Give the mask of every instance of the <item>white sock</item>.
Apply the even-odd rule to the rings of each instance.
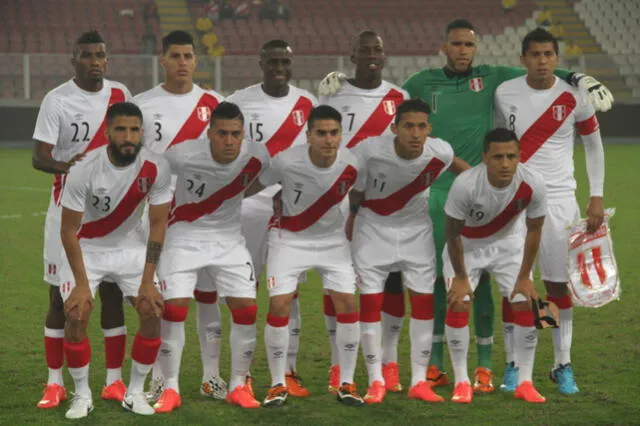
[[[121,372],[121,368],[108,368],[106,374],[106,382],[107,386],[114,383],[115,381],[122,380]]]
[[[75,393],[84,397],[92,398],[92,393],[89,384],[88,380],[89,376],[89,363],[83,367],[77,368],[68,368],[69,373],[74,381],[75,389]]]
[[[456,385],[463,382],[470,382],[468,375],[468,368],[467,364],[469,345],[469,325],[460,328],[456,328],[445,325],[445,333],[448,344],[451,359],[455,377],[455,383]]]
[[[525,327],[518,325],[514,325],[513,338],[515,356],[519,370],[518,377],[518,385],[526,381],[532,381],[532,374],[536,348],[537,344],[537,331],[535,327]]]
[[[422,320],[411,318],[410,323],[411,355],[411,373],[412,377],[411,382],[411,386],[415,386],[421,381],[425,380],[427,368],[429,364],[433,338],[433,330],[434,320]]]
[[[203,370],[203,377],[202,381],[204,382],[213,376],[219,376],[219,365],[222,333],[221,326],[221,316],[218,303],[203,303],[197,302],[197,326]]]
[[[356,364],[357,362],[360,333],[360,327],[358,321],[351,323],[342,323],[338,321],[336,328],[336,341],[339,351],[340,379],[340,384],[345,383],[353,383]]]
[[[267,353],[268,364],[272,380],[270,385],[285,385],[285,375],[287,367],[287,357],[285,354],[286,349],[289,345],[290,333],[288,325],[276,327],[266,323],[265,330],[265,342]]]
[[[232,321],[230,334],[231,358],[231,370],[229,387],[232,392],[238,386],[243,386],[244,384],[252,362],[256,344],[256,324],[247,325],[237,324]]]
[[[184,322],[179,322],[169,321],[161,319],[161,336],[162,342],[157,359],[160,364],[162,373],[161,375],[165,381],[165,388],[172,388],[179,394],[179,375],[182,353],[185,341],[185,337]]]
[[[369,385],[376,381],[380,381],[384,384],[385,382],[382,373],[381,353],[382,331],[382,325],[380,321],[374,322],[366,322],[360,321],[361,337],[361,345],[365,363],[367,369],[369,380]]]
[[[382,312],[382,365],[391,362],[397,363],[397,349],[404,319],[404,317],[398,317]]]
[[[301,316],[298,298],[294,297],[290,305],[291,309],[289,317],[289,327],[288,325],[289,334],[287,356],[287,371],[292,372],[296,371],[299,348],[301,325]]]
[[[48,368],[48,377],[47,384],[50,385],[57,384],[62,387],[64,387],[63,372],[62,367],[60,368]],[[57,341],[59,345],[63,345],[64,333],[64,329],[53,329],[45,327],[44,330],[44,334],[45,338],[54,339],[59,339]]]
[[[160,354],[159,354],[152,368],[152,379],[157,380],[164,380],[164,377],[162,371],[162,367],[159,360],[160,356]]]
[[[514,350],[514,323],[503,323],[504,344],[505,354],[505,359],[507,364],[515,361]]]
[[[331,365],[339,365],[339,350],[336,341],[336,316],[329,316],[325,314],[324,316],[325,324],[329,337],[330,347]]]
[[[48,385],[57,384],[62,387],[64,387],[62,368],[56,369],[48,368],[48,379],[47,383]]]
[[[132,395],[135,394],[142,394],[146,377],[151,370],[153,365],[148,365],[142,364],[132,359],[132,361],[130,380],[127,390],[127,393]]]
[[[572,342],[573,316],[573,308],[566,309],[559,309],[559,328],[552,329],[552,336],[554,351],[554,368],[571,362],[570,354]]]

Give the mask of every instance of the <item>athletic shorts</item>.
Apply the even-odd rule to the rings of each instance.
[[[68,267],[65,252],[61,240],[60,232],[62,207],[55,204],[51,198],[45,220],[44,235],[44,248],[43,252],[44,268],[44,281],[51,285],[56,286],[60,286],[60,274],[63,268]]]
[[[431,188],[429,192],[429,214],[431,218],[433,228],[433,235],[436,257],[436,276],[443,276],[443,266],[442,255],[446,240],[445,229],[446,215],[444,211],[444,207],[448,196],[448,191],[438,190]]]
[[[322,278],[324,289],[342,293],[355,294],[356,288],[356,276],[351,257],[350,245],[346,238],[334,238],[314,241],[304,240],[296,240],[291,234],[285,239],[281,238],[280,229],[269,230],[268,241],[267,270],[267,288],[270,296],[274,296],[294,293],[297,288],[300,276],[308,270],[315,269]]]
[[[568,227],[573,223],[580,218],[580,210],[575,196],[570,196],[566,198],[558,200],[550,199],[548,203],[548,208],[543,227],[539,252],[538,261],[542,280],[548,281],[564,283],[568,281],[567,265],[568,263]]]
[[[390,272],[400,271],[402,275],[402,281],[405,287],[418,293],[431,294],[433,290],[435,278],[435,251],[431,224],[420,227],[387,228],[356,217],[352,245],[352,252],[355,269],[359,277],[358,284],[361,293],[366,294],[382,293],[388,276]]]
[[[256,298],[256,280],[250,254],[244,244],[244,239],[240,238],[236,240],[221,240],[213,242],[208,242],[173,239],[164,247],[158,267],[158,273],[162,295],[165,300],[180,298],[192,298],[197,282],[204,279],[209,281],[221,297]],[[206,288],[198,287],[205,292]]]

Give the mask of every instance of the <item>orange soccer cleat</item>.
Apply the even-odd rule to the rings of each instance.
[[[385,381],[385,385],[387,390],[391,392],[402,392],[402,386],[399,379],[399,369],[398,364],[394,362],[390,362],[382,365],[382,374]]]
[[[101,393],[101,398],[107,400],[113,400],[121,402],[123,401],[127,390],[126,386],[121,380],[117,380],[109,385],[104,387]]]
[[[54,408],[59,406],[61,402],[67,400],[67,393],[64,387],[57,384],[49,384],[51,385],[46,385],[41,400],[37,403],[37,407],[43,409]]]
[[[477,367],[475,371],[475,381],[473,387],[474,392],[483,393],[490,393],[494,391],[494,387],[492,383],[492,372],[490,369],[482,367]]]
[[[472,398],[473,392],[472,388],[469,382],[461,382],[456,385],[451,400],[456,403],[463,403],[468,404],[472,402]]]
[[[518,386],[515,391],[514,396],[518,399],[522,399],[528,402],[533,403],[543,403],[547,400],[541,395],[540,395],[533,385],[531,381],[525,381]]]
[[[336,394],[340,385],[340,365],[332,365],[329,370],[329,378],[328,391],[331,393]]]
[[[414,386],[409,389],[408,395],[410,399],[417,399],[429,402],[443,402],[444,398],[436,394],[426,381],[420,381]]]
[[[258,408],[261,406],[260,402],[255,399],[252,392],[246,384],[243,386],[238,386],[231,392],[227,394],[226,401],[228,404],[237,405],[243,408],[251,409],[254,408]]]
[[[368,389],[366,394],[363,399],[366,404],[377,404],[382,403],[386,393],[386,389],[384,384],[378,380],[372,383]]]
[[[310,393],[308,389],[303,385],[302,380],[295,372],[290,372],[285,375],[286,386],[288,389],[288,394],[294,397],[307,397]]]
[[[438,367],[434,365],[428,367],[427,376],[427,384],[432,387],[444,386],[449,384],[447,373],[443,371],[440,371]]]
[[[157,401],[153,406],[156,413],[163,413],[170,412],[177,408],[181,407],[181,396],[175,390],[171,388],[166,388],[162,393]]]

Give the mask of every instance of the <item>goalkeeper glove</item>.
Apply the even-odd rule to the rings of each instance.
[[[318,92],[319,96],[331,96],[338,92],[342,87],[343,82],[347,79],[347,75],[337,71],[335,71],[328,74],[320,83],[318,88]]]
[[[602,112],[608,111],[612,106],[614,99],[612,94],[606,86],[591,76],[579,73],[575,73],[571,78],[574,85],[588,93],[590,103],[592,104],[597,111]]]

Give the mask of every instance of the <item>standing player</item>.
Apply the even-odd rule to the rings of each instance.
[[[353,39],[351,60],[355,65],[355,77],[346,81],[340,90],[331,96],[322,96],[319,103],[329,105],[340,111],[343,117],[343,146],[354,148],[365,138],[391,134],[390,126],[394,118],[397,106],[409,97],[407,92],[389,82],[382,80],[382,72],[385,62],[385,53],[382,38],[375,32],[368,30],[360,33]],[[382,308],[382,370],[387,390],[398,392],[402,390],[399,378],[399,372],[397,360],[397,347],[405,312],[405,302],[400,273],[390,273],[385,286],[385,295]],[[340,373],[337,363],[338,353],[335,342],[335,311],[329,296],[325,294],[324,299],[325,323],[330,335],[331,347],[331,368],[329,374],[329,390],[335,392],[339,386]]]
[[[277,155],[269,168],[255,185],[255,190],[280,182],[282,186],[282,215],[274,219],[269,232],[267,266],[267,286],[270,298],[270,306],[265,329],[265,341],[272,385],[264,401],[264,406],[280,406],[286,402],[288,391],[285,375],[287,368],[284,353],[288,347],[290,307],[297,289],[298,277],[309,269],[315,268],[322,278],[324,287],[332,299],[337,313],[336,339],[339,351],[340,385],[337,392],[338,400],[347,405],[359,406],[365,403],[358,394],[353,379],[357,358],[360,334],[355,293],[356,276],[352,265],[350,249],[345,234],[346,211],[340,205],[359,176],[357,158],[346,149],[340,149],[342,115],[331,106],[321,105],[313,109],[309,115],[307,135],[308,144],[294,147]]]
[[[168,149],[189,140],[204,136],[209,125],[211,113],[224,98],[214,91],[205,90],[193,83],[193,76],[197,66],[194,40],[190,34],[184,31],[173,31],[165,36],[162,41],[162,54],[160,61],[165,73],[165,82],[134,97],[133,101],[142,109],[144,116],[146,146],[154,152],[161,155]],[[194,294],[197,304],[197,325],[203,369],[202,385],[200,391],[202,395],[211,397],[224,398],[224,392],[219,391],[227,386],[219,376],[219,365],[221,334],[220,311],[217,303],[217,294],[213,285],[207,277],[203,275]],[[161,353],[153,372],[149,395],[151,400],[158,399],[162,391],[163,382],[158,361],[168,353]]]
[[[45,223],[44,244],[44,280],[50,284],[49,305],[45,326],[45,351],[49,374],[43,397],[36,405],[40,408],[57,407],[67,396],[63,381],[62,368],[64,361],[63,343],[65,320],[63,305],[59,290],[59,273],[66,262],[60,238],[61,198],[69,169],[86,154],[108,143],[105,133],[105,112],[111,104],[124,101],[131,97],[127,88],[120,83],[104,79],[107,66],[106,44],[99,33],[91,31],[81,35],[74,44],[71,62],[75,71],[75,77],[49,92],[44,98],[39,111],[33,137],[36,142],[33,153],[33,168],[55,176]],[[120,377],[126,348],[126,331],[122,306],[122,294],[114,283],[104,283],[99,287],[103,306],[101,321],[105,344],[107,376],[102,398],[122,401],[126,388]]]
[[[263,83],[253,85],[232,94],[228,100],[238,105],[245,116],[245,133],[251,141],[265,145],[272,157],[292,146],[306,143],[304,130],[311,108],[317,104],[317,100],[310,92],[295,87],[289,84],[292,74],[293,53],[289,44],[282,40],[270,40],[263,45],[260,52],[260,66],[263,73]],[[251,253],[257,279],[259,280],[266,257],[266,242],[268,222],[273,213],[272,198],[279,189],[275,186],[243,201],[242,214],[242,230],[248,248]],[[296,372],[301,326],[301,317],[297,294],[291,306],[289,346],[287,352],[287,368],[286,381],[291,396],[306,397],[309,393]]]
[[[170,412],[181,405],[178,382],[181,356],[184,343],[184,323],[197,280],[205,274],[216,283],[216,287],[230,309],[232,320],[230,337],[231,355],[231,375],[226,402],[246,408],[256,408],[261,405],[254,397],[251,388],[245,382],[254,354],[256,339],[256,280],[250,256],[241,233],[239,218],[244,191],[269,163],[269,154],[261,144],[244,143],[244,118],[236,104],[222,102],[212,113],[207,138],[195,139],[172,147],[166,154],[173,172],[177,177],[175,195],[167,233],[167,243],[160,262],[158,273],[165,305],[161,352],[166,351],[169,355],[160,358],[166,388],[155,405],[156,412]]]
[[[441,52],[448,58],[444,68],[423,70],[409,78],[403,86],[412,98],[417,97],[431,103],[432,111],[430,121],[433,126],[433,134],[451,143],[456,155],[471,165],[477,165],[481,160],[483,148],[481,142],[486,134],[493,126],[493,101],[495,90],[500,83],[525,74],[521,68],[484,65],[473,67],[473,60],[477,51],[477,38],[472,24],[465,19],[458,19],[448,24]],[[434,290],[435,305],[434,318],[434,342],[428,378],[433,385],[448,384],[448,378],[444,371],[443,352],[446,291],[442,274],[441,255],[445,240],[444,204],[454,177],[451,173],[446,173],[431,187],[429,201],[430,213],[434,226],[434,236],[436,245],[438,276]],[[475,294],[474,313],[477,341],[478,365],[475,376],[474,390],[481,392],[493,392],[491,365],[494,308],[491,296],[489,274],[482,274]],[[598,110],[609,110],[613,99],[608,89],[592,77],[556,69],[556,74],[572,85],[588,91],[591,101]],[[337,72],[325,78],[319,89],[320,93],[334,93],[345,77]],[[503,306],[508,307],[508,301],[503,298]]]
[[[163,158],[142,148],[142,112],[133,103],[123,102],[112,105],[107,111],[105,134],[109,141],[108,146],[94,150],[72,169],[68,176],[61,202],[63,208],[60,234],[69,265],[64,271],[60,291],[65,303],[66,322],[64,348],[69,372],[75,382],[75,393],[66,417],[72,419],[86,417],[93,408],[91,391],[89,385],[89,367],[91,352],[87,331],[95,291],[101,280],[108,279],[116,283],[138,311],[140,326],[132,347],[132,365],[130,386],[122,402],[124,408],[138,414],[150,415],[155,411],[147,403],[143,393],[144,381],[151,368],[160,347],[159,318],[163,309],[162,297],[154,285],[154,272],[162,249],[171,197],[169,165]],[[147,198],[149,203],[149,216],[150,228],[145,257],[145,244],[141,229],[141,218]]]
[[[451,401],[458,403],[471,403],[473,394],[467,373],[467,358],[469,343],[469,305],[481,273],[487,271],[494,275],[503,296],[508,299],[512,309],[514,321],[513,340],[520,377],[514,397],[533,403],[546,402],[532,385],[532,373],[537,342],[537,336],[531,304],[538,296],[531,278],[533,265],[539,247],[543,224],[547,209],[545,185],[542,177],[524,165],[519,165],[520,151],[515,134],[507,129],[499,128],[487,133],[484,143],[483,163],[463,173],[455,179],[445,206],[446,220],[446,250],[443,255],[444,270],[448,285],[448,310],[446,316],[446,334],[455,377],[455,387]],[[523,240],[521,215],[524,211],[526,216],[526,235]]]
[[[389,271],[399,269],[410,296],[411,310],[410,334],[411,340],[411,363],[412,375],[409,398],[434,402],[443,401],[425,381],[432,341],[433,323],[433,286],[435,279],[435,251],[427,204],[427,189],[443,171],[451,167],[457,174],[470,166],[455,157],[451,145],[437,138],[428,138],[430,127],[428,122],[429,106],[422,100],[416,99],[403,102],[399,107],[391,128],[393,134],[365,139],[353,150],[363,166],[362,172],[366,177],[365,188],[356,188],[350,193],[351,211],[346,234],[350,236],[354,221],[353,212],[358,212],[352,246],[354,265],[359,278],[362,342],[363,353],[369,376],[369,389],[363,400],[370,404],[382,402],[387,389],[381,363],[381,312],[383,305],[383,287]]]
[[[590,201],[587,209],[588,223],[588,232],[595,232],[603,222],[604,152],[598,124],[594,109],[585,98],[584,93],[554,76],[553,72],[558,62],[558,43],[551,33],[540,28],[529,33],[523,40],[521,62],[528,69],[526,75],[501,84],[496,93],[496,105],[497,121],[507,126],[519,136],[522,150],[521,161],[544,176],[549,197],[549,207],[542,235],[539,260],[540,272],[547,291],[547,299],[558,306],[560,314],[559,328],[553,330],[554,366],[551,372],[551,379],[557,383],[559,391],[565,394],[578,393],[578,388],[574,380],[570,357],[572,337],[572,301],[567,289],[568,226],[580,217],[580,211],[575,196],[576,182],[573,175],[573,148],[576,129],[584,143],[590,190]]]

